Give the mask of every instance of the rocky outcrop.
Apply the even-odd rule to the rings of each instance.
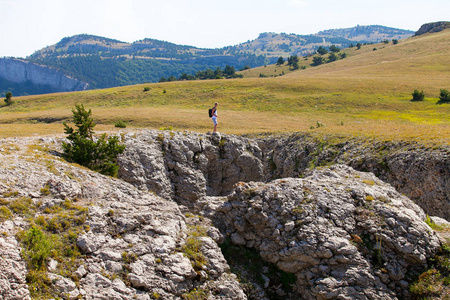
[[[76,271],[68,277],[60,266],[57,259],[48,261],[48,277],[51,283],[49,288],[65,299],[144,299],[158,298],[163,299],[181,299],[188,296],[204,295],[210,299],[247,299],[234,275],[227,273],[229,268],[216,242],[206,234],[210,225],[206,223],[198,224],[193,221],[196,217],[182,213],[178,205],[170,199],[166,200],[146,191],[139,190],[126,182],[105,176],[66,162],[56,155],[60,149],[60,141],[51,138],[39,141],[35,139],[13,139],[0,141],[0,194],[3,195],[0,214],[0,266],[0,294],[3,299],[29,299],[29,293],[25,284],[25,263],[20,256],[22,246],[13,238],[19,231],[30,229],[30,222],[42,224],[43,220],[52,220],[53,227],[58,218],[69,218],[75,211],[59,214],[55,213],[73,205],[88,207],[87,219],[78,219],[84,229],[76,238],[76,244],[82,254],[72,260]],[[25,200],[33,210],[27,210],[27,220],[15,213],[13,202]],[[202,257],[201,264],[194,264],[191,256]],[[12,215],[3,214],[9,207]],[[193,242],[197,247],[188,248]],[[193,234],[191,228],[198,231]]]
[[[44,86],[48,86],[52,88],[54,92],[82,91],[88,89],[88,84],[67,76],[60,71],[47,67],[39,65],[23,60],[11,58],[0,58],[0,77],[14,83],[24,83],[29,82],[35,85]]]
[[[248,299],[236,276],[229,273],[230,268],[218,245],[225,240],[256,250],[263,259],[274,264],[281,270],[295,275],[295,283],[289,299],[334,299],[338,297],[360,299],[393,299],[408,296],[409,278],[427,266],[427,260],[434,255],[440,246],[438,238],[423,221],[426,216],[422,209],[379,178],[402,168],[393,166],[419,166],[419,162],[439,179],[439,186],[445,191],[448,160],[443,149],[427,152],[435,164],[428,164],[421,149],[406,152],[403,146],[384,155],[391,163],[389,169],[381,168],[378,177],[340,164],[327,168],[309,169],[314,166],[343,161],[376,170],[380,165],[375,152],[362,151],[362,144],[350,141],[317,145],[314,139],[299,135],[253,139],[235,136],[149,130],[118,135],[127,146],[126,152],[119,158],[121,179],[107,177],[65,161],[60,157],[62,138],[22,138],[0,140],[0,239],[1,249],[0,294],[5,299],[30,298],[36,291],[33,287],[28,293],[25,279],[30,266],[22,236],[34,225],[53,229],[52,233],[67,236],[74,243],[70,265],[62,265],[62,260],[54,250],[45,260],[47,281],[53,297],[96,299],[188,299],[193,298],[222,299]],[[263,274],[264,283],[259,286],[252,299],[267,299],[263,288],[271,286],[271,279]],[[427,174],[418,167],[416,174]],[[69,232],[63,231],[71,226],[77,227]],[[291,178],[275,179],[282,175]]]
[[[440,247],[439,239],[433,231],[422,221],[425,217],[423,211],[410,200],[369,173],[358,172],[347,166],[336,165],[331,168],[316,170],[303,179],[281,179],[268,183],[239,183],[233,193],[227,197],[227,202],[220,198],[206,197],[198,202],[199,210],[212,219],[215,223],[234,243],[257,249],[265,260],[272,262],[284,271],[296,274],[296,289],[304,299],[366,299],[396,299],[397,296],[408,297],[407,278],[427,265],[427,261]]]
[[[448,28],[450,28],[450,22],[442,21],[444,22],[437,22],[429,23],[422,25],[418,31],[414,34],[414,36],[418,36],[427,33],[432,33],[439,32]]]
[[[398,191],[406,195],[424,209],[427,214],[434,215],[450,220],[450,147],[446,146],[436,147],[428,147],[412,142],[405,142],[366,140],[361,138],[350,139],[330,137],[327,141],[325,137],[320,140],[304,134],[293,134],[287,137],[275,138],[266,138],[259,140],[258,144],[265,155],[267,178],[301,177],[311,168],[317,166],[324,166],[337,163],[349,165],[357,170],[371,172],[382,180],[391,184]]]
[[[123,179],[142,189],[152,191],[165,198],[174,198],[188,205],[206,195],[225,195],[231,192],[235,183],[242,181],[260,181],[264,179],[262,153],[256,142],[249,139],[232,136],[222,136],[218,134],[207,135],[189,132],[147,131],[140,134],[130,134],[125,136],[126,151],[119,159],[120,168],[118,176]]]
[[[134,185],[154,192],[163,197],[169,198],[173,197],[180,201],[193,202],[204,196],[226,195],[231,192],[235,183],[253,181],[267,181],[278,178],[301,177],[313,167],[337,163],[346,164],[358,170],[372,172],[412,199],[430,215],[434,215],[450,220],[450,147],[426,147],[410,142],[385,142],[357,139],[320,140],[305,134],[259,138],[249,138],[217,134],[209,135],[187,132],[145,131],[139,134],[130,134],[125,136],[126,152],[119,160],[120,165],[119,176]]]

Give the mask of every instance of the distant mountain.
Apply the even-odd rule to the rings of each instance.
[[[89,83],[91,88],[102,88],[148,82],[156,82],[162,77],[174,76],[178,77],[183,73],[191,74],[209,68],[224,68],[228,65],[240,68],[246,65],[253,67],[259,66],[272,61],[263,56],[258,56],[252,53],[238,53],[231,55],[223,49],[203,49],[191,46],[180,45],[152,39],[146,39],[129,44],[124,42],[91,35],[78,35],[62,39],[59,43],[38,51],[26,59],[58,69],[73,77]]]
[[[386,39],[403,39],[412,36],[416,32],[409,30],[405,30],[387,27],[378,25],[360,26],[350,28],[338,29],[332,29],[319,32],[315,35],[325,37],[338,37],[347,39],[354,42],[369,43],[373,42],[376,43]]]
[[[59,70],[66,75],[79,81],[88,84],[91,89],[128,85],[149,82],[156,82],[162,77],[180,77],[182,73],[191,74],[208,69],[225,68],[227,64],[241,70],[244,66],[255,67],[274,63],[279,56],[287,57],[291,55],[305,55],[313,52],[320,46],[328,46],[335,45],[342,48],[357,42],[365,43],[376,42],[386,39],[401,39],[411,36],[414,32],[410,31],[373,25],[375,26],[358,26],[353,28],[328,30],[310,35],[263,33],[256,39],[238,45],[215,49],[207,49],[184,45],[178,45],[173,43],[152,39],[145,39],[132,43],[128,43],[113,39],[84,34],[64,38],[57,44],[41,49],[25,59],[29,62]],[[20,87],[15,86],[14,96],[32,92],[32,85],[28,84],[27,90],[23,92]],[[0,93],[8,88],[6,76],[0,74]],[[53,81],[48,83],[49,87],[54,85]],[[37,87],[36,93],[43,92]]]
[[[320,46],[327,47],[335,45],[341,48],[347,47],[358,42],[363,43],[376,43],[388,39],[404,39],[413,35],[414,31],[398,29],[377,25],[363,26],[341,29],[334,29],[323,31],[310,35],[301,35],[281,33],[261,33],[257,39],[235,46],[224,48],[230,53],[239,54],[248,52],[269,57],[277,57],[281,56],[286,57],[292,55],[304,55],[312,53]]]

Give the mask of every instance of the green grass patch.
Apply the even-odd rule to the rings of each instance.
[[[61,297],[48,278],[47,273],[46,265],[50,258],[58,262],[57,269],[53,272],[62,276],[70,279],[77,283],[79,279],[74,274],[76,270],[80,265],[82,256],[76,244],[77,237],[85,231],[84,224],[87,218],[88,209],[74,204],[71,201],[67,200],[60,205],[56,205],[51,209],[45,210],[41,214],[37,215],[39,209],[29,198],[20,198],[9,203],[9,208],[15,214],[26,216],[30,223],[30,228],[17,233],[17,238],[21,243],[23,248],[22,255],[27,265],[27,274],[26,278],[32,298],[41,299],[57,298]]]

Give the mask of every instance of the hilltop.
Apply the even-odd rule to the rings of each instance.
[[[264,33],[254,40],[237,45],[216,49],[207,49],[184,45],[179,45],[172,43],[148,38],[130,43],[98,36],[83,34],[63,38],[60,42],[37,51],[25,59],[40,66],[45,66],[62,71],[65,75],[87,84],[90,89],[104,88],[149,82],[156,82],[163,77],[170,77],[179,78],[183,73],[191,75],[209,68],[213,70],[219,68],[223,69],[228,65],[238,69],[261,66],[274,63],[279,56],[285,57],[295,54],[301,55],[315,51],[320,46],[328,47],[334,43],[340,47],[346,47],[352,43],[357,42],[361,43],[379,41],[384,38],[394,39],[410,37],[414,32],[379,26],[358,26],[341,31],[330,30],[326,32],[308,35]],[[36,85],[29,86],[31,82],[13,83],[0,80],[0,94],[12,89],[14,95],[21,95],[25,93],[36,93],[55,92]],[[351,38],[347,31],[355,32],[359,35]],[[51,87],[55,83],[48,83]]]
[[[282,34],[272,33],[263,33],[259,35],[257,39],[232,47],[226,48],[231,51],[239,53],[249,52],[270,57],[275,57],[295,55],[301,56],[311,54],[321,46],[327,47],[334,45],[342,48],[346,48],[350,45],[358,42],[362,43],[377,43],[383,40],[404,39],[413,35],[414,31],[398,29],[376,25],[369,26],[358,26],[350,28],[325,30],[311,35],[303,35],[280,33]]]

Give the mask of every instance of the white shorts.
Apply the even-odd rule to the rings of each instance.
[[[217,117],[213,116],[212,118],[214,125],[217,125],[218,124],[217,119]]]

